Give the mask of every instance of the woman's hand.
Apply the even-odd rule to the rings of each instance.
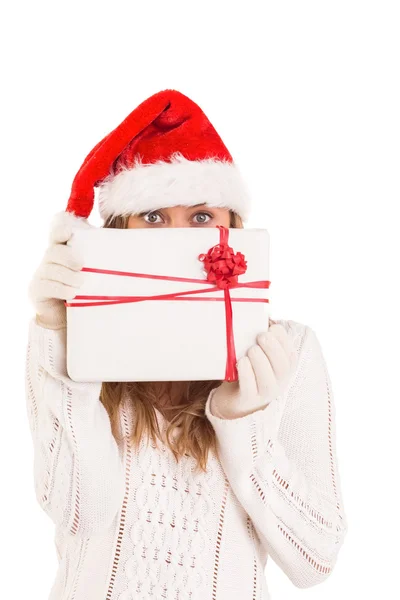
[[[45,253],[41,263],[35,273],[29,285],[29,297],[36,311],[36,322],[43,327],[51,329],[58,329],[66,327],[66,309],[63,301],[74,298],[83,281],[84,275],[81,271],[83,264],[82,258],[78,256],[75,249],[65,244],[71,238],[73,226],[77,225],[70,216],[60,213],[53,222],[49,238],[50,244]],[[82,220],[82,226],[86,227],[86,223]]]
[[[283,392],[296,363],[297,354],[294,348],[291,338],[284,327],[279,324],[272,324],[268,331],[257,336],[257,343],[248,350],[247,355],[241,358],[237,363],[238,375],[238,382],[224,382],[217,388],[213,394],[210,407],[212,414],[218,417],[226,419],[232,419],[245,416],[268,405],[272,400]]]

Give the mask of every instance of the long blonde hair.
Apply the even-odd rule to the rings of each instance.
[[[205,404],[211,390],[220,385],[222,381],[185,381],[178,382],[102,382],[100,399],[109,414],[112,431],[115,438],[119,440],[119,432],[120,406],[124,398],[133,406],[134,421],[129,442],[137,448],[142,438],[145,434],[156,444],[158,439],[168,445],[178,462],[186,453],[196,459],[197,468],[206,471],[208,454],[211,449],[218,454],[215,431],[205,414]],[[103,227],[127,229],[129,217],[115,216],[106,220]],[[167,418],[167,424],[164,441],[160,431],[155,407]],[[230,210],[230,228],[243,228],[242,219],[234,212]],[[165,395],[173,400],[173,405],[163,407],[159,405],[160,397]]]

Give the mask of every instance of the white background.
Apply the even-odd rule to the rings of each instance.
[[[52,523],[36,503],[34,494],[32,448],[25,409],[24,358],[28,321],[33,313],[26,294],[28,283],[47,245],[48,228],[53,214],[65,208],[72,179],[89,150],[146,98],[161,89],[174,88],[186,94],[201,106],[224,140],[247,181],[255,200],[250,226],[268,227],[271,238],[271,316],[292,319],[311,325],[320,339],[334,386],[337,418],[337,447],[349,532],[333,573],[322,585],[299,591],[271,561],[266,572],[273,600],[303,598],[391,598],[396,596],[400,538],[396,484],[398,479],[399,361],[398,227],[400,132],[399,52],[399,2],[365,0],[248,2],[161,2],[10,2],[1,20],[2,93],[1,97],[2,233],[1,238],[2,292],[2,412],[1,425],[2,597],[46,599],[56,571]],[[97,209],[90,221],[100,225]]]

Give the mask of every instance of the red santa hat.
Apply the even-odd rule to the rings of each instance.
[[[198,105],[178,91],[167,89],[151,96],[130,113],[121,124],[102,139],[88,154],[74,179],[66,211],[81,219],[90,216],[94,202],[94,188],[99,187],[99,210],[103,219],[118,215],[122,216],[179,205],[190,206],[201,204],[232,209],[246,221],[250,206],[249,194],[231,155],[213,126]]]

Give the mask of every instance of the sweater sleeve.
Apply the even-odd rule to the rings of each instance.
[[[118,445],[112,434],[108,413],[100,400],[101,383],[76,383],[68,377],[66,369],[66,329],[54,330],[43,328],[33,318],[30,323],[26,358],[25,381],[27,413],[33,442],[33,459],[35,494],[40,505],[56,525],[67,531],[73,536],[88,537],[111,524],[122,502],[124,490],[123,464]]]
[[[216,432],[219,456],[224,470],[234,492],[251,519],[265,550],[297,588],[306,588],[319,584],[327,578],[333,569],[347,530],[347,521],[343,506],[336,450],[335,427],[335,410],[331,383],[319,342],[314,332],[310,327],[286,320],[287,327],[297,330],[297,344],[298,362],[284,394],[263,408],[241,418],[226,420],[211,414],[212,391],[206,403],[206,414]]]

